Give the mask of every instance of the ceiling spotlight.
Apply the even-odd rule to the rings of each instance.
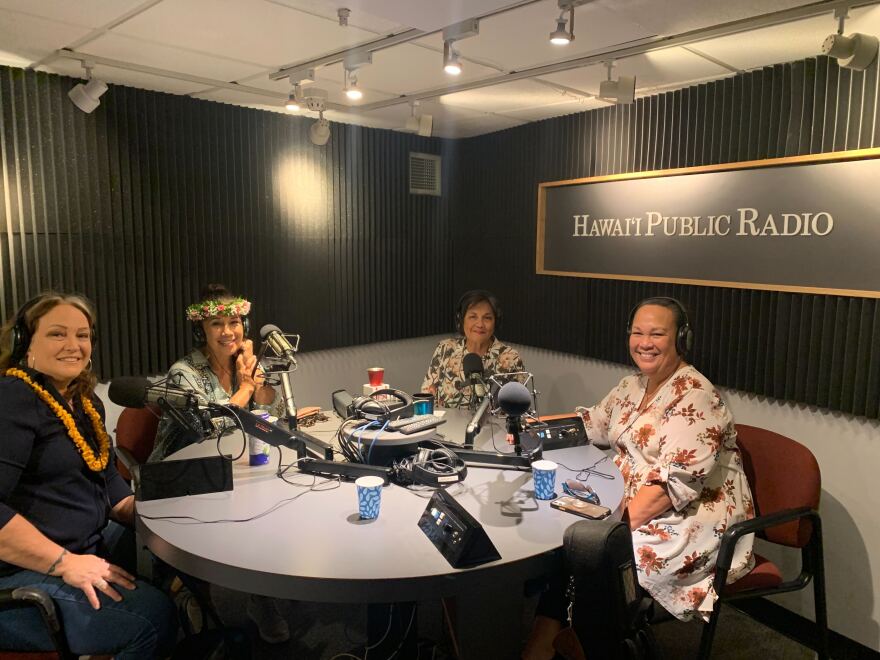
[[[323,111],[319,114],[319,118],[309,129],[309,138],[312,143],[317,146],[322,146],[326,145],[330,137],[330,130],[329,121],[323,118]]]
[[[575,36],[569,34],[566,28],[566,19],[561,16],[557,20],[557,29],[549,35],[550,42],[555,45],[568,45]]]
[[[456,76],[461,74],[462,70],[462,65],[458,54],[454,48],[453,44],[457,41],[471,37],[479,34],[479,23],[478,19],[469,19],[447,27],[443,31],[444,48],[443,55],[443,60],[444,70],[447,74]]]
[[[863,71],[874,61],[878,52],[878,37],[859,33],[854,33],[847,36],[844,35],[845,21],[848,17],[848,8],[844,6],[835,9],[834,17],[838,19],[838,29],[836,34],[829,35],[824,41],[821,47],[822,54],[837,58],[839,66],[855,70]]]
[[[344,90],[347,97],[352,100],[360,100],[363,96],[362,91],[358,88],[356,75],[346,69],[345,72],[345,77]]]
[[[590,1],[591,0],[557,0],[557,4],[560,11],[556,28],[549,36],[550,41],[555,45],[566,45],[575,39],[574,28],[574,8]],[[566,11],[569,15],[567,22],[565,17]],[[568,24],[568,30],[566,30],[566,21]]]
[[[106,92],[108,88],[107,84],[100,80],[92,78],[92,67],[84,61],[82,64],[86,74],[86,84],[79,83],[69,90],[68,95],[71,100],[77,108],[86,113],[92,113],[100,104],[100,97]]]
[[[600,83],[599,98],[619,104],[632,104],[634,100],[636,77],[632,76],[619,76],[617,80],[612,80],[611,73],[614,63],[610,61],[606,63],[607,69],[607,80]]]
[[[444,71],[448,74],[457,76],[461,74],[462,71],[462,67],[460,59],[453,47],[451,42],[444,42]]]
[[[433,119],[432,115],[424,114],[417,114],[417,109],[419,105],[419,101],[413,101],[411,104],[411,116],[407,120],[403,130],[407,132],[416,133],[421,136],[430,137],[432,133]]]
[[[296,89],[294,89],[289,95],[285,106],[286,110],[292,112],[297,112],[300,108],[296,94]]]

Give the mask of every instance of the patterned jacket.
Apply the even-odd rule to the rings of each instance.
[[[465,336],[442,340],[435,349],[425,378],[422,385],[422,392],[435,391],[435,405],[446,408],[467,408],[475,396],[465,377],[462,364],[464,356],[468,353]],[[519,372],[525,370],[521,357],[516,350],[501,342],[497,338],[493,338],[492,344],[483,359],[484,373],[486,377],[499,373]]]

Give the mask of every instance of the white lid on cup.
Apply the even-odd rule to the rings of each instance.
[[[556,470],[558,466],[555,462],[549,460],[543,459],[531,463],[532,470],[543,470],[545,471]]]
[[[384,484],[384,480],[380,477],[376,476],[363,476],[358,478],[355,482],[356,485],[363,488],[371,488],[380,487]]]

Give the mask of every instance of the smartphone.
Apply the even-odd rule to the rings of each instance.
[[[589,519],[601,519],[610,515],[611,511],[608,507],[598,505],[568,496],[564,496],[551,501],[551,507],[577,515]]]

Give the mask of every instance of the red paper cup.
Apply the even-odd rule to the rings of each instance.
[[[378,367],[374,367],[367,370],[368,374],[369,384],[374,387],[379,386],[383,384],[384,374],[384,368]]]

